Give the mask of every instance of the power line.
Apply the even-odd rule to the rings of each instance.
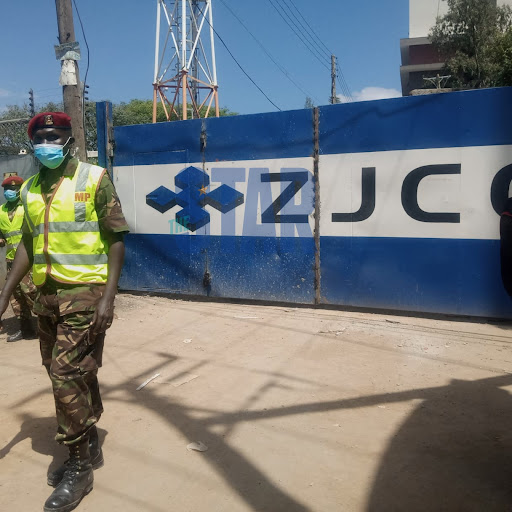
[[[78,16],[79,21],[81,28],[82,33],[86,47],[87,51],[87,63],[86,70],[84,78],[84,86],[87,82],[87,78],[89,69],[89,47],[87,39],[85,33],[83,25],[79,11],[77,6],[75,0],[73,0],[73,3]]]
[[[353,102],[353,98],[348,85],[340,69],[338,73],[337,71],[336,77],[341,88],[345,96]]]
[[[38,94],[36,90],[36,96],[38,103],[43,98],[54,98],[58,97],[61,99],[57,100],[61,103],[62,103],[62,98],[61,93],[52,93],[41,95]]]
[[[88,87],[87,83],[87,79],[89,68],[89,64],[90,60],[89,55],[90,53],[88,44],[83,25],[79,11],[77,6],[75,0],[72,0],[78,17],[82,33],[86,47],[87,51],[87,62],[86,71],[84,76],[83,87],[81,92],[82,102],[82,114],[84,130],[85,133],[86,122],[87,122],[85,110],[85,100],[86,88]],[[86,140],[86,147],[87,145],[87,138]],[[87,150],[87,146],[85,149]]]
[[[262,49],[269,58],[283,74],[287,77],[289,81],[299,89],[305,95],[310,97],[314,97],[314,95],[304,90],[300,85],[295,82],[283,66],[277,62],[265,47],[248,28],[244,23],[225,1],[226,0],[220,0],[242,26],[256,42]],[[316,97],[317,102],[321,103]]]
[[[292,5],[302,19],[306,25],[310,30],[311,34],[316,38],[329,54],[330,56],[334,53],[327,47],[316,33],[308,22],[297,7],[296,6],[293,0],[289,0]]]
[[[59,90],[57,91],[61,92],[61,87],[51,87],[53,88],[43,89],[38,89],[38,92],[43,92],[53,90],[51,91],[55,90]]]
[[[299,18],[295,14],[292,10],[288,3],[288,2],[292,0],[282,0],[282,2],[286,7],[290,13],[300,26],[300,28],[295,24],[296,27],[303,30],[304,35],[308,38],[309,42],[318,50],[321,55],[326,51],[320,45],[326,46],[317,38],[321,44],[318,43],[314,36],[312,36]],[[330,59],[331,53],[327,48],[327,55],[326,57]],[[292,5],[298,13],[298,9],[292,4]]]
[[[318,54],[318,52],[316,49],[312,49],[308,44],[304,39],[290,23],[288,20],[289,18],[285,11],[281,12],[277,7],[273,0],[268,0],[269,2],[283,20],[308,50],[326,69],[330,69],[330,66],[323,60],[323,56]]]
[[[304,22],[302,22],[292,13],[295,18],[319,50],[323,52],[324,50],[328,52],[328,57],[334,54],[326,45],[313,29],[302,13],[297,7],[293,0],[283,0],[283,2],[291,12],[291,10],[288,4],[290,4]],[[345,97],[353,100],[350,89],[340,68],[338,66],[338,71],[337,78]],[[323,49],[319,46],[323,46]]]
[[[202,13],[203,17],[230,55],[241,70],[253,84],[265,97],[272,105],[280,111],[281,110],[265,93],[256,83],[249,75],[234,56],[222,38],[216,30],[210,23],[199,6],[197,6],[198,10]]]
[[[294,8],[300,15],[303,20],[307,23],[304,17],[296,7],[292,0],[283,0],[283,3],[297,21],[296,23],[285,10],[281,5],[279,10],[273,0],[269,0],[269,2],[276,11],[294,33],[301,41],[304,45],[321,64],[328,69],[330,68],[323,59],[330,61],[332,53],[314,32],[313,33],[323,47],[330,53],[327,57],[323,52],[325,51],[320,46],[318,42],[313,39],[304,25],[291,10],[287,2],[290,2]],[[341,68],[337,74],[342,91],[344,96],[351,100],[353,99],[350,90],[341,70]],[[300,34],[302,29],[304,32],[304,37]]]
[[[338,67],[337,78],[338,80],[348,98],[352,101],[353,99],[350,89],[342,72]]]

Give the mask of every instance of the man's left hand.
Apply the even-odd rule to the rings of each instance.
[[[108,296],[103,296],[98,303],[91,322],[91,329],[93,334],[97,334],[105,332],[111,325],[113,320],[114,312],[114,298],[110,299]]]

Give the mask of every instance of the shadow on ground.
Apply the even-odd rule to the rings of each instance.
[[[418,405],[392,437],[377,470],[365,509],[371,512],[512,511],[512,413],[512,396],[500,387],[512,385],[512,374],[467,382],[455,380],[445,386],[321,402],[313,402],[272,409],[254,410],[245,407],[239,411],[228,412],[188,406],[159,395],[149,387],[138,393],[135,386],[143,377],[161,370],[178,359],[175,355],[159,353],[160,363],[117,386],[102,386],[104,398],[141,405],[161,417],[170,427],[189,439],[200,439],[212,449],[203,453],[204,459],[251,510],[265,512],[304,512],[311,509],[283,489],[246,456],[230,445],[218,429],[229,431],[239,423],[329,411],[369,407],[415,400]],[[55,419],[22,415],[20,432],[0,451],[0,458],[5,457],[15,444],[30,437],[34,451],[51,456],[55,453]],[[194,371],[211,361],[195,362],[187,371]],[[51,471],[65,458],[55,458],[50,465]],[[39,391],[25,399],[25,403],[40,395]],[[276,374],[272,378],[286,380],[288,376]],[[104,439],[106,432],[100,430],[100,436]],[[117,396],[120,390],[124,391],[122,397]]]
[[[31,440],[32,450],[45,456],[53,457],[47,470],[50,472],[58,468],[68,456],[68,452],[65,448],[57,445],[54,438],[56,433],[56,420],[54,416],[50,417],[35,417],[28,414],[19,415],[21,423],[20,431],[5,446],[0,449],[0,460],[7,456],[11,451],[15,445],[22,442],[27,439]],[[108,431],[98,428],[98,432],[101,444],[103,444]]]
[[[390,511],[403,512],[460,511],[512,511],[512,396],[499,386],[512,384],[512,375],[468,382],[453,380],[450,385],[440,388],[418,390],[418,398],[425,398],[394,435],[381,461],[369,499],[367,510],[373,512]]]

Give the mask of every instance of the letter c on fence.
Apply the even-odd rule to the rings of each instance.
[[[491,188],[491,202],[494,210],[499,216],[503,211],[503,209],[508,198],[510,185],[512,181],[512,164],[509,164],[500,170],[496,175],[493,180]]]
[[[402,205],[406,213],[412,218],[420,222],[441,223],[460,223],[460,213],[427,212],[421,209],[418,204],[418,188],[421,181],[426,177],[432,175],[449,175],[461,173],[461,164],[441,164],[439,165],[429,165],[420,167],[415,169],[408,174],[403,182],[401,196]]]

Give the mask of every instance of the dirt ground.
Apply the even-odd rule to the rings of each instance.
[[[94,491],[82,501],[77,511],[176,512],[493,511],[512,511],[512,379],[511,324],[428,319],[403,316],[300,308],[185,301],[156,297],[122,294],[117,297],[116,319],[107,336],[103,367],[100,373],[105,409],[98,428],[104,443],[105,466],[95,472]],[[65,458],[66,452],[53,441],[55,426],[53,403],[47,375],[40,363],[37,340],[7,343],[5,334],[0,336],[0,401],[2,408],[0,428],[0,510],[38,511],[52,490],[46,483],[46,473]],[[209,448],[203,452],[186,449],[188,444],[201,442]],[[155,379],[139,390],[141,383],[158,374]],[[13,319],[4,323],[13,330]]]

